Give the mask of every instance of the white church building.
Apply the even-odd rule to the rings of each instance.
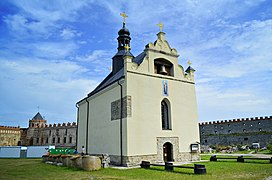
[[[183,67],[178,64],[178,54],[177,50],[171,47],[165,38],[165,34],[161,29],[157,36],[157,40],[153,43],[146,44],[144,51],[134,58],[130,50],[130,33],[124,21],[122,28],[118,31],[118,50],[112,59],[112,72],[91,92],[83,99],[77,102],[78,111],[77,148],[80,153],[83,145],[87,154],[95,155],[108,154],[112,164],[127,166],[131,166],[139,164],[144,160],[154,163],[168,161],[176,162],[200,160],[198,148],[199,137],[197,107],[196,98],[194,76],[194,69],[190,66],[184,71]]]

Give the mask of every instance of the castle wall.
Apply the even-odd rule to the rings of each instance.
[[[199,123],[200,139],[201,145],[236,145],[238,144],[243,145],[247,145],[251,146],[253,142],[254,143],[260,143],[260,146],[266,146],[270,143],[272,143],[272,116],[268,117],[264,117],[246,118],[229,120],[219,121],[207,122]]]
[[[49,125],[45,125],[44,127],[32,129],[28,129],[28,131],[33,131],[33,134],[31,142],[33,142],[29,145],[39,146],[40,145],[54,145],[57,147],[75,147],[76,141],[76,128],[77,126],[75,122],[73,123],[68,123],[66,126],[66,123],[60,124]]]
[[[20,141],[20,127],[3,126],[0,126],[0,146],[17,146],[19,141]]]

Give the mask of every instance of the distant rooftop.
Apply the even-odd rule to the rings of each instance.
[[[34,120],[44,120],[40,113],[39,112],[31,119]]]

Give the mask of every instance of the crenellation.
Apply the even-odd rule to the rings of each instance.
[[[66,123],[50,124],[46,124],[47,120],[43,119],[39,112],[30,120],[29,121],[29,126],[26,128],[20,128],[20,126],[16,127],[6,126],[0,126],[0,137],[2,132],[3,135],[4,133],[4,137],[11,137],[10,135],[16,134],[17,135],[19,134],[18,138],[14,137],[8,139],[10,139],[15,142],[9,143],[12,141],[8,140],[9,141],[0,141],[0,145],[4,143],[4,145],[10,145],[15,146],[19,145],[24,146],[30,146],[35,145],[33,146],[48,145],[54,145],[57,147],[69,147],[74,148],[76,143],[76,135],[77,127],[76,129],[76,123],[74,123],[75,126],[67,126]],[[11,131],[11,129],[14,130],[19,131],[17,132]],[[6,128],[6,131],[1,129]],[[4,139],[1,136],[0,139]],[[70,124],[72,123],[67,123]]]
[[[20,130],[20,126],[14,127],[16,126],[0,126],[0,129],[13,130]]]
[[[0,126],[0,146],[17,146],[20,139],[21,134],[20,127],[21,126],[14,127],[16,126]]]
[[[262,116],[264,117],[246,118],[240,118],[229,120],[230,123],[226,123],[226,119],[224,122],[220,121],[207,122],[205,128],[202,128],[201,124],[199,124],[199,127],[201,142],[202,145],[209,145],[214,144],[229,145],[233,144],[250,145],[254,142],[259,142],[261,146],[266,146],[269,142],[272,136],[272,116]]]

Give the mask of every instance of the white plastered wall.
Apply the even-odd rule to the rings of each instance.
[[[89,105],[89,125],[88,123],[89,128],[88,149],[88,153],[93,154],[97,154],[106,153],[112,155],[120,155],[120,119],[115,120],[111,120],[111,104],[112,102],[120,99],[120,86],[116,83],[108,87],[96,94],[89,98],[88,97]],[[127,154],[126,153],[126,119],[123,118],[123,155]],[[125,83],[123,83],[123,97],[127,96],[126,95],[125,90]]]
[[[80,103],[79,104],[78,119],[79,117],[78,125],[77,134],[77,151],[80,152],[81,152],[81,148],[82,146],[86,146],[86,132],[87,116],[87,104],[85,100]]]

